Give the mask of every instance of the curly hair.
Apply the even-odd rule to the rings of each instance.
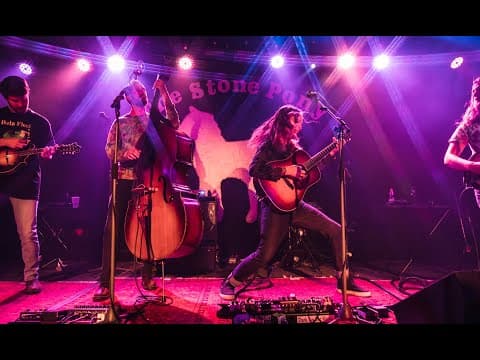
[[[472,84],[472,89],[470,99],[463,115],[462,114],[461,123],[466,126],[470,126],[475,120],[480,120],[480,103],[476,101],[474,94],[474,89],[480,87],[480,77],[477,77]]]
[[[253,148],[262,146],[268,142],[270,142],[274,144],[278,142],[279,138],[283,138],[287,140],[289,149],[295,149],[300,147],[298,143],[299,139],[297,135],[290,132],[291,126],[288,118],[291,113],[304,113],[301,109],[291,104],[287,104],[282,106],[268,119],[254,130],[250,139],[249,140],[248,145]]]

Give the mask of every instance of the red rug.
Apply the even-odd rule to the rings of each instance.
[[[126,324],[232,324],[232,319],[220,318],[217,314],[221,307],[220,304],[232,304],[219,298],[219,289],[222,279],[218,278],[178,278],[166,278],[162,289],[162,279],[158,278],[157,282],[160,287],[154,291],[145,291],[141,288],[139,279],[129,278],[116,278],[115,287],[115,297],[118,305],[117,310],[122,322]],[[87,307],[109,306],[109,300],[102,303],[93,303],[92,297],[97,285],[94,281],[69,281],[43,282],[43,291],[36,295],[23,295],[23,282],[0,282],[0,324],[15,322],[23,311],[54,311]],[[299,278],[272,278],[272,287],[247,291],[240,294],[236,300],[238,302],[265,300],[275,300],[290,297],[300,300],[329,297],[336,304],[341,304],[343,300],[342,294],[336,291],[336,279],[331,277]],[[357,279],[358,284],[372,293],[372,297],[364,298],[348,296],[347,301],[353,307],[368,305],[390,306],[408,296],[397,290],[389,280],[380,280],[368,281]],[[395,324],[394,317],[384,321]]]

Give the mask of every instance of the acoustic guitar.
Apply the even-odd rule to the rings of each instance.
[[[33,147],[25,149],[17,150],[12,149],[4,147],[0,147],[0,175],[6,175],[11,174],[17,170],[20,166],[27,163],[30,157],[30,156],[42,153],[45,148],[37,148]],[[76,143],[58,145],[55,154],[69,155],[73,155],[79,153],[81,146]]]
[[[321,172],[317,165],[322,161],[328,157],[330,152],[338,146],[338,140],[335,140],[310,158],[308,153],[303,150],[298,150],[283,160],[276,160],[266,163],[273,167],[279,167],[284,168],[293,165],[301,165],[307,173],[306,177],[301,180],[296,180],[283,177],[277,181],[273,181],[264,179],[255,179],[264,191],[266,195],[272,203],[278,210],[286,212],[292,211],[296,209],[298,202],[302,200],[307,190],[321,179]],[[350,136],[344,138],[344,143],[349,142]]]
[[[472,173],[474,172],[465,171],[463,175],[463,181],[464,185],[468,187],[472,187],[476,189],[480,189],[480,174]],[[469,160],[474,161],[480,161],[480,153],[476,153],[469,158]]]

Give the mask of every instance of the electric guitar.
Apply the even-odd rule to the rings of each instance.
[[[274,181],[263,179],[255,179],[264,191],[266,195],[272,203],[278,210],[286,212],[292,211],[296,209],[298,202],[302,200],[307,190],[321,179],[321,171],[317,166],[320,162],[328,157],[330,152],[338,146],[338,140],[335,140],[311,157],[303,150],[298,150],[283,160],[276,160],[266,163],[273,167],[280,167],[284,168],[295,164],[300,165],[305,169],[307,173],[304,179],[300,180],[296,180],[289,178],[282,177],[278,181]],[[344,138],[344,143],[349,142],[350,136]]]
[[[464,185],[468,187],[472,187],[476,189],[480,189],[480,174],[475,173],[467,171],[465,171],[463,175],[463,181]],[[480,161],[480,153],[476,153],[469,158],[469,160],[474,161]]]
[[[30,156],[41,153],[45,148],[36,148],[34,147],[25,149],[17,150],[12,149],[4,147],[0,147],[0,175],[6,175],[11,174],[17,170],[22,164],[26,164]],[[76,143],[58,145],[55,154],[59,153],[63,155],[71,155],[79,153],[81,146]]]

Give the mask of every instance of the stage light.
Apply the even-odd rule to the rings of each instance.
[[[347,53],[339,57],[337,63],[338,67],[345,70],[350,68],[354,65],[355,61],[355,57],[351,54],[349,53]]]
[[[183,70],[190,70],[193,66],[193,62],[191,58],[187,56],[182,56],[178,61],[178,67]]]
[[[91,67],[91,63],[86,59],[82,58],[77,60],[77,66],[82,72],[86,72],[90,71]]]
[[[123,57],[120,55],[116,54],[108,58],[107,63],[109,69],[114,73],[118,73],[122,71],[125,67],[125,61]]]
[[[285,61],[283,56],[279,55],[275,55],[271,60],[270,64],[271,64],[272,67],[277,69],[283,67]]]
[[[386,55],[384,54],[380,54],[382,55],[379,55],[374,58],[373,65],[375,69],[380,70],[384,69],[388,66],[390,62],[390,58]]]
[[[31,75],[33,71],[32,66],[27,63],[20,63],[18,67],[21,72],[26,75]]]
[[[456,57],[451,63],[450,65],[451,69],[456,69],[460,67],[463,63],[463,57]]]

